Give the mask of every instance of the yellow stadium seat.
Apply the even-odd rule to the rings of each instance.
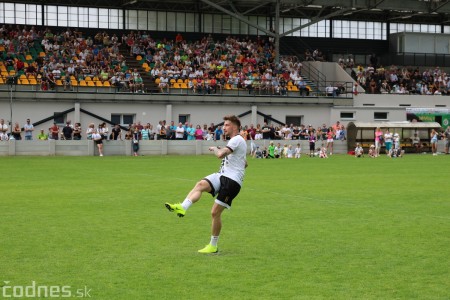
[[[181,83],[179,84],[183,83],[183,80],[182,79],[178,79],[177,82],[177,83]]]
[[[29,78],[29,84],[33,85],[37,85],[38,84],[36,79],[35,78],[31,78],[30,80]]]
[[[179,89],[180,88],[180,84],[175,82],[174,84],[173,82],[172,88]]]
[[[33,60],[32,56],[29,54],[27,54],[25,58],[27,61]]]
[[[26,85],[30,84],[28,80],[29,79],[24,78],[26,79],[20,79],[20,84],[25,85]]]
[[[185,89],[189,88],[188,87],[186,83],[182,82],[181,84],[180,82],[180,88]]]
[[[89,76],[86,76],[85,79],[86,82],[90,81],[93,79]]]
[[[45,57],[45,55],[46,57],[45,52],[40,52],[39,55],[41,57]]]
[[[95,76],[91,79],[94,81],[99,81],[99,78],[96,76]]]
[[[74,86],[78,86],[78,84],[77,80],[71,80],[71,85]]]
[[[142,56],[141,55],[137,55],[136,60],[138,61],[142,60]]]
[[[98,87],[103,87],[103,83],[100,81],[95,81],[95,85]]]
[[[4,84],[4,81],[2,77],[0,77],[0,84]]]
[[[110,82],[109,81],[105,81],[104,83],[103,81],[103,86],[106,87],[110,87]]]
[[[155,81],[156,84],[159,84],[160,82],[160,78],[156,78]]]
[[[25,74],[21,74],[19,78],[20,79],[27,79]]]
[[[87,84],[85,80],[80,80],[79,85],[80,86],[85,86],[83,87],[87,86]]]
[[[87,81],[87,85],[90,87],[95,87],[95,83],[92,81]]]
[[[61,80],[59,79],[57,80],[56,81],[56,85],[58,86],[62,86],[63,85]]]

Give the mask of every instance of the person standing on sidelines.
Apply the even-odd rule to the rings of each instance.
[[[98,130],[94,129],[94,132],[92,134],[92,139],[97,146],[99,152],[99,156],[103,156],[103,138],[101,134],[100,134]]]
[[[215,156],[222,160],[221,166],[219,172],[211,174],[199,181],[190,192],[182,203],[173,204],[165,203],[166,208],[171,212],[175,212],[180,217],[184,217],[191,205],[195,203],[200,199],[203,192],[211,193],[216,198],[211,211],[212,221],[211,236],[210,243],[198,251],[200,253],[217,253],[219,249],[217,245],[222,226],[221,215],[225,208],[230,209],[233,200],[239,193],[242,185],[247,165],[246,157],[247,149],[247,145],[244,139],[239,133],[241,125],[240,121],[237,116],[225,116],[223,128],[225,135],[231,137],[225,148],[215,147],[210,147],[209,150],[214,152]]]
[[[447,155],[449,154],[450,138],[450,126],[448,126],[446,130],[443,134],[445,139],[445,154]]]
[[[437,145],[439,138],[439,133],[434,129],[433,128],[430,134],[431,139],[430,141],[432,153],[433,156],[436,156],[437,154]]]
[[[23,127],[25,132],[25,140],[32,140],[32,136],[33,134],[34,128],[33,124],[30,123],[30,119],[28,119],[27,118],[26,123]]]
[[[384,139],[385,149],[386,149],[386,153],[388,156],[392,147],[392,141],[393,137],[392,133],[390,133],[389,129],[386,129],[383,139]]]
[[[377,127],[375,131],[375,155],[377,158],[380,154],[380,150],[382,145],[383,137],[383,133],[380,127]]]

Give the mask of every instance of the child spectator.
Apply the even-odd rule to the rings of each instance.
[[[256,148],[256,151],[254,152],[254,156],[252,157],[262,159],[263,157],[263,153],[260,149],[258,145]]]
[[[369,157],[374,158],[377,156],[376,150],[375,149],[375,145],[372,144],[372,146],[371,144],[368,152]]]
[[[360,144],[358,143],[356,144],[355,153],[355,157],[359,158],[364,156],[364,151]]]
[[[327,149],[325,147],[321,147],[319,154],[319,158],[328,158],[327,153]]]
[[[289,158],[293,158],[294,154],[294,148],[293,150],[292,145],[289,145],[287,150],[286,157]]]

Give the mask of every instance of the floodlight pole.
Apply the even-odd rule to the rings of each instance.
[[[12,134],[13,120],[12,121],[13,113],[13,83],[11,83],[9,84],[10,90],[10,134]]]

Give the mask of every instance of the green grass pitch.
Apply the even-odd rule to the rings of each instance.
[[[91,299],[418,299],[450,299],[450,241],[449,156],[409,155],[400,159],[379,158],[375,159],[336,155],[328,159],[311,158],[272,160],[256,160],[250,158],[244,185],[232,208],[223,214],[223,228],[217,255],[201,255],[196,252],[210,241],[210,210],[213,198],[207,194],[187,212],[186,218],[179,218],[165,209],[164,202],[181,202],[198,179],[218,170],[220,161],[212,156],[79,157],[5,157],[0,159],[2,167],[0,222],[0,292],[9,294],[29,285],[67,287],[73,297],[77,290],[88,290]]]

